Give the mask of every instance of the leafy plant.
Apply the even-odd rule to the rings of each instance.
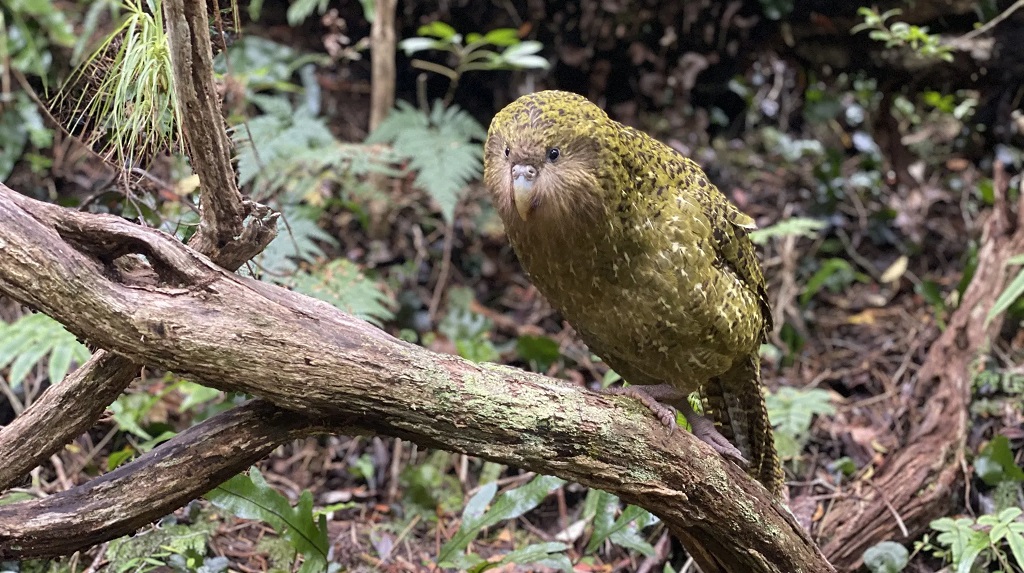
[[[869,31],[869,37],[874,40],[884,42],[887,48],[898,47],[908,47],[920,57],[938,59],[949,62],[953,61],[952,48],[942,42],[940,36],[929,33],[927,27],[922,27],[901,22],[889,22],[890,19],[901,14],[903,10],[897,9],[891,9],[883,13],[878,13],[875,9],[867,7],[860,7],[857,14],[864,18],[864,22],[852,28],[850,33],[854,34],[864,31]]]
[[[247,474],[236,475],[204,496],[218,507],[231,512],[237,517],[264,521],[272,526],[278,534],[290,542],[295,551],[304,557],[299,573],[313,573],[327,570],[330,546],[327,535],[326,515],[314,516],[312,494],[307,490],[303,491],[295,508],[287,498],[269,486],[258,469],[252,467]]]
[[[1004,481],[1024,482],[1024,471],[1014,462],[1014,455],[1007,437],[1003,435],[997,435],[984,447],[973,464],[976,473],[988,486],[995,486]]]
[[[770,419],[775,429],[775,442],[781,458],[794,458],[799,455],[809,436],[809,431],[814,415],[831,415],[836,411],[830,402],[830,396],[827,391],[819,389],[800,390],[792,387],[782,387],[775,393],[766,395],[766,405]]]
[[[336,246],[336,239],[318,226],[316,217],[321,210],[309,207],[293,206],[282,209],[284,216],[278,223],[278,235],[253,261],[262,272],[258,276],[264,280],[277,283],[286,283],[298,269],[300,263],[314,263],[325,258],[326,254],[320,244]]]
[[[378,283],[370,280],[363,274],[357,265],[345,259],[337,259],[328,263],[313,273],[301,271],[292,276],[288,282],[295,290],[324,301],[344,311],[369,321],[379,326],[385,321],[393,317],[390,302]]]
[[[448,296],[448,311],[438,326],[438,331],[454,343],[457,353],[464,358],[477,362],[492,362],[500,359],[500,355],[493,343],[488,339],[493,328],[493,322],[487,317],[472,310],[471,305],[474,299],[471,289],[460,287],[450,288]]]
[[[935,556],[950,561],[957,573],[970,573],[977,566],[986,567],[996,562],[1001,571],[1008,573],[1015,571],[1024,571],[1024,522],[1020,518],[1023,512],[1018,506],[1003,510],[995,515],[983,515],[975,519],[965,517],[955,518],[946,517],[932,521],[929,526],[938,533],[933,544],[927,539],[919,544],[920,549],[932,551]]]
[[[645,510],[636,506],[629,505],[619,512],[621,502],[618,497],[601,490],[592,489],[587,492],[582,515],[583,519],[592,522],[593,529],[585,551],[586,555],[594,553],[607,541],[619,546],[636,551],[646,556],[653,556],[655,552],[654,548],[640,536],[639,531],[657,522],[657,518]]]
[[[451,25],[436,21],[418,28],[418,36],[402,40],[399,45],[408,56],[427,50],[449,51],[455,62],[453,68],[420,59],[413,59],[410,64],[416,68],[437,73],[449,78],[451,83],[444,102],[450,103],[462,74],[472,71],[534,69],[547,69],[550,65],[548,61],[537,53],[543,49],[541,42],[520,40],[518,31],[513,28],[502,28],[493,30],[485,34],[471,33],[464,38]]]
[[[127,571],[149,571],[161,568],[182,572],[215,573],[226,570],[229,561],[223,557],[206,557],[209,540],[217,530],[217,522],[197,515],[187,524],[173,522],[173,518],[159,527],[150,528],[142,532],[111,541],[104,556],[109,561],[111,570],[120,573]]]
[[[58,322],[43,314],[28,314],[9,324],[0,321],[0,369],[10,366],[7,381],[11,388],[17,388],[21,384],[36,365],[49,355],[47,370],[51,383],[56,383],[63,379],[70,369],[73,363],[84,363],[92,355],[86,346],[82,344]]]
[[[800,305],[807,305],[814,296],[823,288],[827,288],[833,292],[837,292],[856,281],[866,282],[870,279],[864,274],[856,271],[853,266],[847,260],[840,258],[831,258],[824,261],[816,272],[808,279],[804,291],[799,298]]]
[[[4,96],[0,93],[0,107],[3,111],[0,115],[0,180],[6,179],[12,171],[16,162],[22,157],[29,142],[36,148],[41,149],[50,148],[53,140],[53,132],[46,127],[36,105],[26,94],[19,92],[12,95],[12,99],[6,105],[3,100]],[[32,155],[33,167],[47,167],[52,163],[50,159]],[[0,62],[3,58],[0,53]]]
[[[330,58],[322,54],[301,53],[290,47],[265,38],[250,35],[240,39],[229,46],[227,53],[218,54],[214,61],[214,71],[221,74],[230,74],[232,83],[243,86],[246,98],[251,101],[257,93],[268,92],[279,94],[286,94],[300,92],[302,86],[293,83],[294,75],[310,64],[330,64]],[[309,78],[299,73],[299,77],[309,92],[316,94],[315,78]],[[314,102],[307,98],[308,111],[316,111]],[[268,94],[263,97],[274,97]]]
[[[561,352],[558,343],[550,337],[546,336],[520,335],[516,341],[516,349],[521,359],[529,363],[532,371],[539,372],[545,372],[556,362],[561,359]]]
[[[451,454],[441,451],[437,451],[430,454],[425,461],[408,467],[402,472],[401,481],[403,486],[407,512],[419,514],[428,520],[437,521],[437,515],[456,509],[463,501],[461,485],[457,478],[446,471],[451,463]]]
[[[305,106],[293,107],[286,98],[256,95],[250,98],[264,110],[264,114],[232,129],[232,136],[238,148],[239,185],[253,185],[255,198],[262,201],[273,197],[286,206],[302,202],[314,206],[324,205],[323,190],[337,188],[352,196],[360,192],[368,194],[370,188],[360,182],[360,177],[373,173],[396,176],[398,172],[388,166],[395,158],[388,149],[372,149],[360,144],[348,144],[337,141],[322,118],[316,116]]]
[[[62,88],[57,98],[73,110],[72,115],[77,119],[93,122],[85,139],[104,140],[102,155],[112,150],[119,165],[133,166],[141,150],[170,149],[175,142],[184,141],[180,120],[181,112],[173,86],[173,74],[169,42],[166,36],[161,2],[154,0],[122,0],[120,8],[127,14],[124,18]]]
[[[496,498],[498,483],[493,482],[483,485],[467,502],[462,515],[462,522],[459,529],[451,539],[442,546],[438,559],[441,567],[454,567],[475,573],[480,572],[509,563],[532,564],[572,571],[572,564],[564,553],[567,548],[565,544],[554,542],[535,544],[509,554],[499,561],[488,561],[475,553],[465,554],[461,553],[486,528],[507,520],[515,519],[536,507],[552,492],[564,484],[564,480],[550,476],[536,476],[533,480],[515,489],[507,491]]]
[[[898,543],[890,541],[884,541],[869,548],[865,551],[863,557],[864,565],[873,573],[898,573],[904,570],[909,561],[909,552],[904,546]]]
[[[408,163],[408,169],[416,173],[414,183],[426,192],[440,206],[443,219],[453,221],[455,206],[468,183],[479,178],[482,173],[482,151],[479,142],[486,138],[486,130],[470,115],[456,106],[445,107],[442,102],[436,101],[428,116],[407,102],[399,101],[397,106],[365,141],[370,144],[379,143],[390,144],[400,159]]]
[[[69,47],[75,44],[75,34],[63,11],[55,6],[48,0],[7,0],[0,11],[0,73],[8,73],[4,68],[9,64],[13,69],[33,74],[45,78],[53,60],[50,47]]]
[[[780,221],[763,229],[754,230],[748,234],[752,241],[758,244],[766,244],[770,239],[779,238],[790,236],[803,237],[816,237],[820,231],[826,227],[826,223],[820,220],[803,217],[794,217]]]

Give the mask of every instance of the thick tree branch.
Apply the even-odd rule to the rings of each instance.
[[[708,556],[707,571],[826,571],[831,570],[787,511],[759,485],[685,431],[671,434],[635,402],[582,391],[562,382],[508,368],[476,364],[409,345],[320,301],[223,271],[163,233],[118,219],[74,212],[25,198],[0,185],[0,219],[7,222],[0,252],[0,281],[6,294],[56,317],[76,334],[136,362],[158,365],[223,389],[248,392],[319,423],[401,437],[423,445],[467,453],[605,489],[660,516],[676,535]],[[129,257],[144,256],[164,282],[155,284],[111,271],[113,263],[94,246],[103,244]],[[11,532],[22,511],[33,511],[29,505],[0,508],[0,532]],[[5,555],[29,555],[25,545],[13,546],[0,538]],[[178,474],[179,487],[187,488],[192,476]]]
[[[166,6],[175,77],[175,87],[188,147],[201,182],[201,228],[190,240],[191,246],[228,270],[235,270],[265,248],[276,237],[277,215],[264,206],[244,201],[236,185],[230,158],[230,141],[225,131],[213,74],[211,49],[204,2],[191,0],[186,7],[181,0],[171,0]],[[15,422],[0,430],[0,490],[7,488],[69,441],[89,428],[134,378],[142,366],[120,357],[100,352],[59,385],[52,386]],[[101,243],[90,246],[98,258],[111,257],[119,244],[107,245]],[[118,273],[137,264],[118,265]]]
[[[988,320],[989,311],[1010,277],[1011,269],[1005,262],[1024,251],[1024,224],[1018,219],[1024,216],[1024,192],[1015,212],[1007,202],[1008,182],[1003,166],[997,163],[994,176],[995,201],[991,215],[984,225],[975,274],[947,328],[930,348],[914,386],[914,401],[927,406],[906,437],[904,447],[890,456],[876,472],[869,487],[840,498],[822,521],[820,529],[826,555],[842,570],[854,570],[862,566],[862,552],[882,538],[910,542],[924,532],[931,521],[947,514],[963,482],[964,448],[967,432],[973,364],[980,353],[998,333],[1002,324],[1001,315]],[[903,526],[910,535],[903,535]]]
[[[168,0],[165,5],[167,28],[171,47],[176,97],[193,167],[201,181],[200,228],[191,244],[202,252],[212,255],[236,243],[235,239],[243,233],[243,223],[248,213],[240,192],[235,183],[235,174],[230,161],[231,144],[226,132],[215,85],[206,6],[204,0]],[[239,266],[258,252],[249,252],[234,267]]]
[[[0,560],[27,556],[60,556],[128,533],[171,512],[227,480],[267,455],[279,445],[302,435],[301,429],[310,427],[306,420],[259,401],[254,401],[217,416],[208,423],[193,427],[129,464],[76,488],[34,501],[4,506],[0,515]]]
[[[129,361],[101,350],[57,385],[52,386],[29,408],[5,427],[0,428],[0,491],[18,483],[27,473],[65,445],[68,441],[93,425],[96,421],[138,374],[140,367]]]

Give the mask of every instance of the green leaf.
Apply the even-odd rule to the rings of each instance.
[[[639,530],[656,522],[657,518],[641,508],[631,505],[626,507],[616,519],[615,515],[620,505],[620,500],[614,495],[598,490],[589,490],[584,505],[583,518],[593,520],[593,531],[584,553],[590,554],[598,550],[607,539],[617,545],[650,556],[655,554],[654,548],[639,535]]]
[[[526,69],[547,69],[550,65],[547,59],[537,55],[535,55],[543,49],[543,44],[536,41],[524,41],[507,48],[501,55],[501,60],[507,64],[517,68]]]
[[[593,519],[593,532],[584,553],[589,554],[597,550],[604,541],[611,535],[616,513],[620,502],[616,496],[601,490],[590,489],[585,500],[584,517]]]
[[[1019,482],[1024,481],[1024,471],[1014,463],[1014,455],[1007,437],[1003,435],[997,435],[984,447],[974,463],[975,472],[988,486],[994,486],[1003,481],[1012,481]]]
[[[182,381],[177,386],[178,392],[185,396],[179,408],[183,412],[189,411],[199,405],[208,403],[219,398],[222,394],[220,390],[208,387],[187,381]]]
[[[770,420],[775,428],[776,445],[783,457],[795,457],[802,448],[812,421],[815,415],[830,415],[836,411],[830,402],[831,396],[829,392],[819,389],[801,390],[787,386],[780,388],[778,392],[766,396],[765,400]]]
[[[506,520],[517,518],[538,505],[553,491],[565,483],[564,480],[551,476],[536,476],[533,480],[515,489],[505,492],[496,499],[489,510],[481,514],[469,515],[464,511],[462,522],[458,531],[441,549],[438,560],[442,565],[456,553],[464,550],[472,540],[478,536],[481,530]],[[484,498],[489,493],[493,497],[493,493],[489,488],[497,485],[487,484],[474,497]],[[473,512],[479,510],[480,502],[471,499]],[[467,511],[471,505],[467,503]]]
[[[1011,552],[1018,567],[1024,570],[1024,535],[1020,532],[1015,530],[1011,530],[1006,537],[1007,544],[1009,545]]]
[[[248,473],[236,475],[204,496],[216,506],[231,512],[238,517],[263,521],[269,524],[306,558],[301,571],[323,571],[327,568],[328,542],[325,516],[321,515],[319,520],[315,520],[312,511],[312,494],[307,490],[300,495],[299,503],[293,509],[287,498],[269,486],[254,466]]]
[[[328,5],[328,0],[292,0],[291,4],[287,10],[286,16],[289,25],[294,27],[300,24],[316,11],[320,13],[324,13]]]
[[[815,295],[834,278],[838,278],[844,287],[852,282],[853,268],[847,260],[836,258],[832,258],[825,261],[814,275],[808,280],[804,291],[800,297],[800,304],[805,307]]]
[[[497,483],[491,482],[481,487],[466,503],[462,516],[463,520],[475,520],[482,516],[485,512],[488,506],[494,498],[497,492]]]
[[[1017,276],[1006,287],[996,300],[989,312],[986,319],[986,324],[994,318],[1008,309],[1024,292],[1024,270],[1018,272]],[[1019,255],[1006,262],[1006,266],[1021,264],[1016,261],[1023,255]]]
[[[8,382],[12,388],[17,388],[37,364],[49,354],[48,371],[51,383],[55,384],[61,381],[70,369],[72,363],[81,363],[87,360],[90,355],[88,348],[78,342],[77,338],[56,321],[43,314],[28,314],[10,324],[0,323],[0,369],[11,365]]]
[[[522,335],[516,341],[517,352],[522,359],[530,363],[532,370],[539,372],[544,372],[555,362],[561,358],[561,354],[558,343],[550,337],[544,336]]]
[[[490,31],[485,34],[482,39],[488,43],[497,46],[512,46],[520,42],[518,30],[514,28],[499,28]]]
[[[9,382],[12,388],[19,386],[22,381],[27,377],[37,363],[51,351],[51,343],[47,341],[38,340],[35,345],[26,349],[24,353],[18,356],[11,365],[9,376]]]
[[[571,573],[573,569],[572,564],[565,552],[569,547],[563,543],[555,542],[541,542],[508,553],[497,565],[508,564],[512,563],[522,565],[529,564],[558,569]]]
[[[71,364],[74,354],[73,347],[69,345],[61,345],[53,348],[50,354],[48,366],[48,376],[50,380],[54,382],[62,380],[70,369]]]
[[[899,573],[905,568],[909,561],[909,552],[903,545],[890,541],[884,541],[869,548],[864,552],[863,557],[864,565],[873,573]]]
[[[652,545],[642,538],[639,532],[646,527],[657,522],[657,518],[645,510],[637,506],[629,505],[624,509],[611,528],[610,541],[620,546],[640,553],[651,558],[656,553]]]
[[[806,237],[812,238],[817,236],[819,232],[827,226],[826,222],[820,220],[802,217],[793,217],[778,222],[765,228],[752,231],[749,234],[750,239],[757,244],[766,244],[770,239],[777,238],[781,238],[789,236]]]
[[[408,57],[418,52],[430,49],[442,49],[445,45],[437,40],[431,38],[421,37],[412,37],[402,40],[398,43],[398,47],[402,49]]]
[[[146,415],[159,400],[161,396],[152,396],[148,394],[121,394],[110,407],[115,421],[120,429],[133,434],[147,440],[152,439],[153,436],[142,427],[141,422],[145,420]]]
[[[455,207],[469,182],[479,179],[482,173],[482,151],[478,142],[486,139],[486,131],[471,115],[455,106],[446,108],[439,99],[427,116],[407,102],[399,101],[397,106],[365,142],[390,144],[397,155],[408,163],[408,167],[416,174],[414,184],[425,191],[438,205],[445,221],[453,220]]]
[[[426,36],[437,38],[443,40],[451,40],[457,35],[457,31],[453,27],[446,23],[438,21],[435,21],[422,26],[417,30],[417,35]]]

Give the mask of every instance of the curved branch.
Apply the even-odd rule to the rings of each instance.
[[[1003,320],[1002,315],[987,319],[990,310],[1012,275],[1007,261],[1024,251],[1024,192],[1014,208],[1008,202],[1008,177],[1002,165],[996,161],[993,177],[995,197],[992,212],[984,224],[976,271],[947,327],[930,348],[914,385],[914,402],[928,405],[920,420],[914,420],[902,448],[887,458],[874,474],[871,488],[841,497],[832,506],[820,524],[821,537],[826,540],[824,551],[837,566],[851,571],[861,567],[863,552],[880,539],[893,539],[908,543],[927,530],[931,521],[947,514],[963,481],[964,449],[968,431],[971,386],[976,358],[1000,332]]]
[[[167,9],[177,100],[184,113],[180,114],[194,168],[201,180],[201,225],[188,244],[228,270],[235,270],[265,248],[276,236],[278,215],[266,207],[243,199],[236,185],[229,154],[230,141],[225,130],[215,84],[204,2],[191,0],[186,7],[182,0],[169,0]],[[69,441],[89,428],[134,378],[142,366],[121,357],[100,351],[60,384],[52,386],[13,423],[0,429],[0,490],[6,489]],[[67,228],[65,233],[71,243],[76,236],[85,242],[79,245],[120,274],[130,267],[140,270],[134,262],[114,266],[109,258],[117,255],[131,239],[131,225],[124,227],[126,234],[118,239],[113,233],[92,233],[88,227],[92,224],[106,225],[110,219],[76,218],[72,222],[82,225],[83,229]],[[97,235],[111,242],[88,242]]]
[[[73,438],[90,428],[138,374],[140,367],[125,359],[100,350],[59,384],[52,386],[26,410],[9,424],[0,428],[0,491],[10,487]]]
[[[305,420],[263,402],[253,401],[191,428],[134,461],[76,488],[37,500],[3,506],[0,510],[0,559],[23,558],[27,556],[60,556],[129,533],[170,513],[242,471],[283,443],[303,435],[302,429],[310,427]]]
[[[133,360],[173,370],[222,389],[247,392],[311,419],[409,439],[422,445],[467,453],[605,489],[660,516],[675,534],[710,557],[705,571],[830,571],[806,534],[765,490],[686,431],[671,434],[634,401],[585,392],[563,382],[501,366],[473,364],[456,357],[436,354],[397,339],[318,300],[222,271],[162,232],[135,226],[131,236],[139,253],[163,253],[150,261],[159,275],[189,281],[172,285],[137,285],[107,271],[102,262],[67,243],[57,229],[86,229],[93,243],[126,233],[124,221],[105,216],[103,225],[85,225],[100,218],[35,202],[0,185],[0,220],[8,221],[0,251],[0,281],[6,294],[50,314],[80,336]],[[0,531],[13,526],[15,516],[0,509]],[[187,488],[190,476],[177,476]]]

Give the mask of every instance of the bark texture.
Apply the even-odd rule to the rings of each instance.
[[[867,488],[847,493],[833,504],[819,527],[825,553],[840,570],[855,570],[862,566],[862,553],[880,540],[890,539],[909,543],[925,532],[930,521],[949,514],[963,485],[965,464],[964,455],[974,362],[1002,327],[1002,315],[988,319],[989,311],[1011,277],[1020,270],[1005,263],[1024,251],[1024,194],[1015,209],[1007,202],[1008,186],[1007,176],[1001,165],[996,164],[994,176],[995,201],[991,215],[985,223],[975,274],[947,328],[930,348],[915,385],[913,403],[925,406],[910,419],[920,420],[907,434],[904,447],[887,457]]]
[[[131,361],[170,369],[221,389],[248,392],[289,413],[280,418],[253,414],[249,425],[230,417],[212,419],[106,478],[48,498],[0,508],[0,558],[18,558],[66,553],[131,530],[199,494],[289,437],[328,430],[387,434],[432,447],[475,455],[604,489],[657,514],[702,560],[705,571],[831,571],[813,543],[785,509],[758,484],[685,431],[671,434],[635,401],[583,391],[564,382],[495,365],[478,365],[405,343],[318,300],[226,272],[166,234],[110,216],[86,214],[31,200],[0,184],[0,219],[7,222],[0,246],[0,291],[57,318],[77,335]],[[123,272],[117,263],[124,260],[145,261],[152,273]],[[206,458],[207,470],[195,469],[190,460],[205,447],[221,452]],[[246,440],[245,448],[225,448],[204,442]],[[162,471],[164,482],[154,487],[150,471]],[[258,437],[234,434],[251,424]],[[258,403],[253,412],[276,412],[272,406]],[[25,534],[26,516],[38,516],[31,529]],[[263,418],[282,420],[278,430],[259,428],[276,424]]]

